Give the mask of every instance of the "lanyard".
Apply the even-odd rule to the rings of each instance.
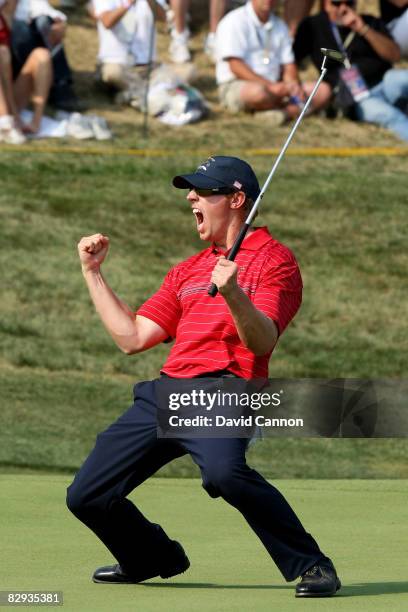
[[[345,64],[348,69],[352,66],[348,57],[347,50],[353,41],[356,34],[354,31],[350,31],[344,42],[342,41],[337,24],[331,23],[331,27],[333,34],[334,38],[335,38],[340,51],[342,51],[346,57]]]
[[[264,36],[264,40],[262,40],[261,32],[259,30],[257,25],[255,26],[255,30],[258,41],[260,47],[263,47],[262,51],[263,55],[262,61],[266,65],[270,64],[270,59],[272,48],[272,34],[273,24],[269,21],[261,28],[265,32]]]

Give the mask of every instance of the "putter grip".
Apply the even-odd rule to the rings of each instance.
[[[218,290],[217,286],[213,283],[211,283],[210,289],[208,291],[208,295],[212,296],[210,297],[215,297],[217,295],[218,291]]]
[[[234,261],[235,258],[243,241],[250,226],[248,223],[244,223],[235,241],[227,258],[230,261]],[[207,293],[212,297],[216,296],[218,292],[217,286],[212,282],[210,288]]]

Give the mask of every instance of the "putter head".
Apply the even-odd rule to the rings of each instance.
[[[325,48],[321,48],[321,51],[324,57],[343,63],[346,58],[345,54],[337,50],[329,49]]]

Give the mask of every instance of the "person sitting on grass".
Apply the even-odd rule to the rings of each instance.
[[[83,106],[78,99],[73,88],[73,79],[72,72],[67,59],[64,46],[64,40],[67,28],[67,19],[65,14],[51,6],[47,0],[18,0],[12,26],[11,47],[13,58],[13,62],[16,67],[22,67],[32,50],[38,47],[44,47],[50,50],[53,68],[53,80],[48,103],[57,109],[72,112],[82,110]]]
[[[148,65],[155,59],[155,47],[154,16],[158,19],[165,20],[165,12],[159,1],[151,0],[93,0],[91,10],[97,22],[99,45],[97,75],[97,80],[114,91],[130,92],[134,97],[132,103],[133,107],[138,98],[140,105],[143,99],[145,87],[145,80]]]
[[[401,55],[404,59],[408,59],[408,0],[380,0],[380,11],[381,17],[386,24],[389,31],[400,49]]]
[[[171,60],[176,63],[183,63],[191,61],[191,56],[188,44],[190,35],[189,29],[187,25],[188,21],[188,11],[191,0],[169,0],[171,9],[169,12],[172,16],[171,23],[171,41],[169,49]],[[226,12],[245,4],[246,0],[209,0],[209,31],[205,39],[204,50],[209,57],[211,61],[216,62],[216,31],[220,21]],[[284,17],[292,37],[295,34],[297,27],[301,20],[309,14],[315,1],[313,0],[284,0]]]
[[[221,103],[229,112],[250,111],[271,111],[265,117],[270,125],[280,125],[288,119],[293,119],[299,115],[306,99],[312,89],[312,83],[300,83],[292,49],[292,41],[286,24],[274,14],[273,10],[277,4],[277,0],[250,0],[246,5],[232,11],[222,19],[217,29],[216,42],[217,56],[216,75]],[[330,88],[323,84],[319,89],[311,105],[311,110],[315,111],[325,106],[330,95]]]
[[[391,130],[399,138],[408,142],[408,117],[406,111],[408,100],[408,69],[393,69],[391,65],[400,59],[400,52],[382,20],[369,15],[361,15],[357,12],[355,0],[324,0],[324,9],[321,13],[306,18],[300,25],[295,39],[294,48],[296,59],[299,64],[305,59],[310,57],[317,69],[321,64],[321,46],[340,50],[347,55],[345,70],[339,63],[329,63],[325,78],[326,84],[335,94],[335,103],[345,116],[358,121],[373,123]]]
[[[44,110],[49,94],[52,77],[52,69],[50,53],[46,48],[38,48],[33,50],[17,74],[13,72],[12,58],[10,48],[10,25],[14,14],[16,2],[12,0],[8,0],[0,9],[0,95],[0,141],[12,144],[22,144],[25,140],[24,134],[35,134],[39,129]],[[33,109],[33,118],[29,124],[23,124],[18,114],[31,102]]]

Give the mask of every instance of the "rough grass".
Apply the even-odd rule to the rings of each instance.
[[[130,403],[132,382],[157,376],[169,347],[161,346],[140,356],[125,357],[111,343],[93,311],[79,269],[75,246],[81,235],[101,231],[110,235],[112,246],[104,271],[115,290],[135,308],[158,287],[168,267],[202,247],[194,232],[194,222],[181,193],[168,187],[172,175],[195,166],[200,157],[179,150],[173,157],[156,159],[72,154],[4,153],[0,161],[2,222],[0,230],[3,288],[0,324],[0,377],[2,393],[2,427],[0,433],[0,463],[10,465],[76,470],[90,449],[96,433],[117,417]],[[405,225],[406,164],[404,158],[314,159],[289,157],[282,166],[263,202],[260,223],[268,223],[274,235],[294,249],[301,266],[305,287],[303,307],[274,353],[269,374],[278,377],[403,377],[406,372],[406,338],[400,329],[406,317],[404,282],[406,266]],[[251,462],[268,476],[359,477],[399,477],[406,474],[405,440],[268,440],[251,450]],[[164,470],[166,475],[196,475],[190,459],[183,459]],[[263,181],[270,167],[267,157],[248,157]]]
[[[112,249],[104,270],[117,292],[135,308],[156,289],[168,267],[201,247],[182,195],[168,187],[173,174],[193,168],[209,154],[232,154],[247,158],[264,181],[276,155],[256,155],[255,150],[281,147],[288,134],[289,126],[270,130],[264,121],[244,115],[228,117],[218,105],[213,69],[201,51],[206,28],[203,5],[195,1],[195,15],[198,8],[202,18],[193,28],[192,44],[197,71],[195,81],[211,104],[211,116],[201,123],[174,130],[152,119],[147,141],[142,134],[142,116],[131,109],[117,107],[92,84],[97,44],[95,27],[82,6],[71,13],[66,44],[79,92],[93,111],[104,115],[113,126],[116,138],[113,144],[76,142],[74,153],[70,141],[34,142],[22,149],[2,147],[0,162],[1,190],[0,261],[2,277],[0,377],[2,410],[0,437],[0,461],[3,465],[76,470],[92,446],[94,436],[128,406],[132,382],[156,376],[169,348],[164,345],[135,358],[126,358],[113,347],[94,314],[79,271],[75,245],[82,235],[102,230],[112,238]],[[272,377],[405,377],[407,338],[401,331],[407,317],[405,289],[407,258],[405,245],[406,205],[406,160],[402,148],[396,157],[291,157],[298,147],[369,147],[401,144],[385,130],[342,120],[330,122],[317,116],[303,123],[263,202],[260,223],[267,223],[275,236],[295,250],[302,269],[305,288],[303,307],[275,352],[271,365]],[[407,475],[405,440],[268,440],[250,450],[251,463],[270,477],[397,477]],[[164,475],[197,475],[190,459],[182,459],[163,470]],[[168,38],[162,27],[159,36],[159,56],[166,61]],[[375,1],[361,3],[362,9],[374,9]],[[135,156],[147,148],[148,156]]]
[[[177,148],[181,136],[184,147],[197,148],[197,144],[204,149],[215,151],[214,146],[238,148],[281,146],[287,133],[287,127],[269,129],[263,119],[254,119],[243,114],[233,117],[225,113],[219,104],[213,66],[202,51],[207,28],[206,15],[207,11],[200,0],[192,0],[192,33],[191,46],[193,57],[192,69],[193,73],[192,83],[202,91],[210,105],[210,115],[208,119],[198,124],[177,129],[165,126],[155,119],[150,120],[149,139],[145,140],[143,132],[143,116],[130,108],[114,106],[111,100],[94,85],[94,74],[98,45],[95,24],[82,5],[69,14],[69,25],[66,41],[67,54],[75,72],[75,80],[79,94],[89,106],[91,111],[102,115],[108,120],[121,144],[134,147],[164,147]],[[347,144],[351,146],[396,144],[397,140],[384,129],[359,125],[345,120],[332,122],[318,118],[311,118],[295,138],[298,145],[322,146]],[[164,24],[158,23],[158,56],[160,61],[169,63],[168,48],[169,38]],[[378,12],[376,0],[360,0],[360,11],[374,14]],[[302,72],[303,78],[315,78],[314,68]]]

